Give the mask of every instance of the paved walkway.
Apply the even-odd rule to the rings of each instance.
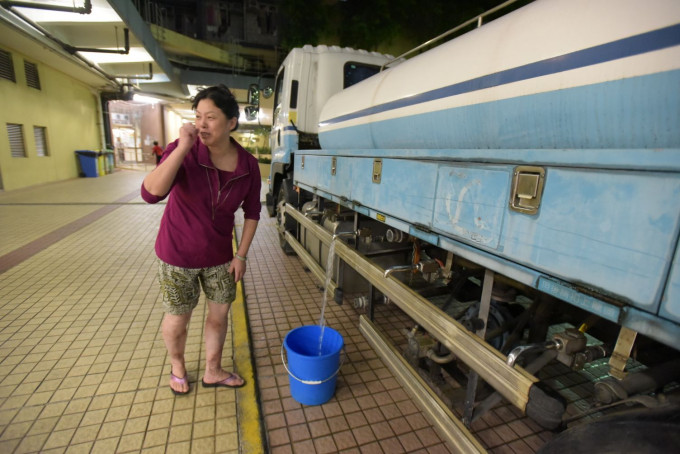
[[[167,386],[170,368],[160,330],[162,315],[153,246],[164,204],[146,205],[138,195],[144,171],[122,170],[97,178],[82,178],[0,194],[0,426],[0,453],[55,452],[257,453],[265,450],[272,453],[349,452],[359,453],[450,452],[358,331],[358,316],[350,305],[328,305],[326,321],[344,335],[348,360],[340,372],[335,396],[322,406],[302,406],[290,397],[287,374],[281,362],[281,341],[290,328],[319,322],[321,291],[296,257],[284,256],[279,247],[275,226],[264,210],[248,263],[243,295],[233,306],[224,363],[248,378],[248,385],[238,390],[206,389],[196,385],[204,365],[203,329],[204,305],[199,303],[188,330],[187,367],[192,384],[189,396],[174,396]]]
[[[3,237],[0,283],[0,452],[238,452],[238,434],[235,391],[194,388],[194,392],[178,400],[167,388],[169,369],[160,329],[161,317],[153,244],[164,205],[149,206],[138,195],[144,172],[120,171],[100,178],[73,180],[0,194],[0,233]],[[202,333],[203,305],[199,305],[190,327],[187,350],[188,368],[194,382],[202,364]]]

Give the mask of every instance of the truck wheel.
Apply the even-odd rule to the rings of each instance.
[[[570,428],[560,434],[544,445],[536,454],[584,453],[588,452],[609,453],[620,453],[653,454],[670,452],[678,446],[680,442],[679,425],[677,421],[658,421],[620,420],[608,421],[604,420],[584,424]]]
[[[297,207],[297,195],[293,188],[292,180],[288,179],[282,181],[277,200],[277,220],[279,233],[280,245],[286,255],[295,255],[295,252],[288,242],[286,241],[284,232],[288,232],[293,235],[297,235],[297,222],[289,216],[283,216],[283,205],[287,203]]]

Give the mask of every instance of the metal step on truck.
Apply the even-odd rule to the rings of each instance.
[[[555,435],[539,452],[653,452],[678,443],[678,397],[680,322],[680,2],[669,0],[636,1],[539,0],[489,21],[513,0],[452,30],[475,23],[478,27],[417,54],[394,58],[376,53],[326,46],[295,48],[285,59],[276,77],[273,126],[271,132],[272,166],[266,203],[270,216],[277,216],[282,248],[295,253],[322,283],[330,244],[334,241],[335,263],[329,292],[338,303],[352,303],[360,313],[360,330],[404,383],[455,452],[485,452],[485,448],[470,426],[505,403]],[[552,375],[556,367],[583,386],[578,396],[566,391]],[[396,313],[403,321],[403,336],[389,336],[381,326],[395,321]]]

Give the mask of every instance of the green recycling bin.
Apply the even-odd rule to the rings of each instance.
[[[113,173],[114,165],[114,154],[113,150],[105,150],[107,151],[103,152],[105,159],[105,168],[106,174],[110,174]]]

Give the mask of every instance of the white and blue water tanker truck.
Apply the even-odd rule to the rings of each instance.
[[[415,56],[397,59],[376,53],[324,46],[296,48],[285,59],[276,78],[273,127],[271,132],[272,164],[266,207],[278,220],[282,248],[294,254],[323,282],[328,247],[334,240],[337,262],[329,290],[338,302],[353,303],[361,313],[360,330],[408,388],[443,436],[459,452],[483,452],[485,448],[469,426],[504,401],[555,434],[542,452],[568,452],[563,449],[636,447],[642,438],[677,444],[680,311],[680,2],[674,0],[538,0]],[[605,371],[586,386],[591,394],[579,405],[543,378],[545,369],[555,364],[583,376],[597,366]],[[381,329],[381,313],[398,310],[410,323],[402,338],[389,338]]]

